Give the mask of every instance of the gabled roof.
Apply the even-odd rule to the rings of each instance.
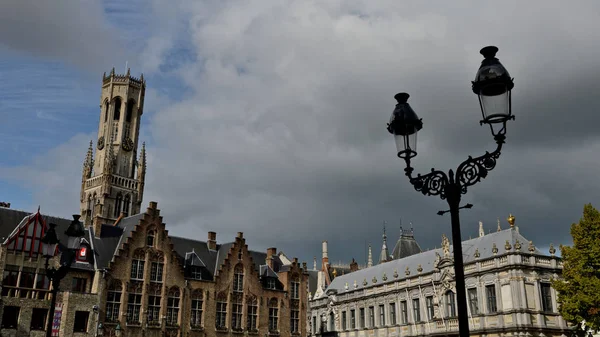
[[[45,231],[50,223],[56,224],[55,231],[61,247],[63,249],[68,241],[68,236],[64,233],[73,220],[41,214],[39,211],[35,213],[1,207],[0,208],[0,237],[2,244],[8,243],[10,238],[18,234],[20,229],[34,221],[43,226]],[[88,270],[93,270],[94,261],[89,261],[92,263],[73,263],[71,266],[72,269]],[[89,233],[87,228],[84,232],[84,238],[89,238]],[[63,261],[68,256],[64,254],[60,256]]]
[[[419,264],[423,268],[422,273],[428,273],[434,271],[434,264],[436,257],[436,253],[444,257],[443,248],[438,248],[380,264],[353,272],[349,274],[339,276],[334,279],[327,290],[333,289],[338,291],[343,292],[347,281],[350,290],[354,289],[354,281],[357,281],[357,289],[373,286],[372,280],[375,276],[378,285],[386,282],[381,279],[385,273],[387,277],[387,282],[393,282],[397,279],[393,276],[396,271],[400,280],[411,276],[405,276],[405,270],[408,267],[413,277]],[[521,250],[523,254],[543,255],[537,248],[532,252],[527,251],[529,241],[514,229],[507,229],[462,242],[462,247],[465,264],[488,258],[493,257],[492,247],[495,242],[499,252],[498,255],[502,255],[504,251],[504,245],[507,240],[513,246],[518,239],[522,246]],[[479,253],[479,258],[475,258],[474,254],[477,249]],[[450,246],[450,256],[452,256],[453,248],[454,247]],[[365,279],[367,282],[367,286],[362,285]]]

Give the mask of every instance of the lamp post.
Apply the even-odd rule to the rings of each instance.
[[[45,264],[46,274],[50,281],[52,287],[51,292],[51,301],[46,330],[46,337],[51,337],[52,331],[52,326],[56,303],[56,296],[60,285],[60,281],[65,277],[71,266],[75,255],[74,253],[79,247],[81,238],[84,234],[83,225],[79,220],[80,215],[73,215],[73,220],[65,232],[68,238],[68,247],[61,253],[65,255],[60,259],[62,260],[59,268],[49,268],[49,259],[55,256],[59,243],[60,243],[55,230],[56,224],[51,223],[43,238],[41,239],[42,245],[43,255],[46,259]]]
[[[442,171],[433,169],[427,174],[414,176],[411,161],[417,154],[416,149],[417,133],[424,125],[407,102],[409,95],[405,93],[400,93],[395,96],[397,103],[387,127],[388,131],[394,135],[396,144],[398,157],[404,160],[406,164],[405,173],[416,190],[425,195],[439,196],[447,201],[450,211],[440,211],[439,215],[450,212],[451,220],[458,314],[459,336],[464,337],[469,336],[467,306],[462,253],[459,212],[460,208],[471,208],[471,204],[460,207],[461,195],[466,193],[468,187],[474,185],[486,176],[495,166],[506,137],[506,122],[514,118],[511,109],[511,91],[514,86],[513,80],[506,69],[495,56],[499,48],[492,46],[487,46],[479,52],[485,57],[472,84],[472,90],[478,97],[483,118],[479,123],[489,125],[497,147],[492,153],[487,152],[483,155],[475,158],[470,157],[458,166],[456,173],[450,169],[448,174]]]

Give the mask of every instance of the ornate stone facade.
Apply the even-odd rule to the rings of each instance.
[[[443,235],[442,247],[378,265],[335,278],[322,295],[313,297],[310,302],[308,325],[312,335],[363,336],[399,336],[458,335],[458,327],[452,249],[448,239]],[[510,229],[487,234],[480,230],[480,237],[462,243],[465,256],[465,272],[471,336],[565,336],[568,332],[567,325],[557,311],[556,294],[549,281],[560,276],[563,264],[558,257],[544,255],[518,232],[512,216]],[[529,249],[521,249],[529,242]],[[498,246],[505,248],[499,253]]]

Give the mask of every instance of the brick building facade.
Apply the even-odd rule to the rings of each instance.
[[[8,203],[0,204],[0,272],[3,276],[0,303],[0,336],[44,336],[47,319],[54,319],[58,336],[95,336],[100,322],[104,336],[114,336],[120,327],[121,336],[170,336],[174,337],[217,336],[307,336],[308,272],[305,263],[299,264],[297,259],[289,259],[275,248],[260,252],[250,250],[241,231],[230,243],[217,244],[216,232],[208,232],[207,241],[170,236],[155,201],[141,214],[146,167],[145,149],[143,145],[138,158],[137,152],[146,81],[142,78],[114,74],[114,70],[107,76],[103,74],[98,137],[95,148],[91,142],[84,161],[79,204],[80,214],[85,230],[77,256],[83,255],[86,259],[74,261],[70,270],[60,284],[54,318],[49,317],[51,284],[46,276],[45,260],[41,255],[41,239],[52,222],[62,243],[67,242],[63,232],[73,221],[54,217],[11,209]],[[51,266],[59,266],[67,255],[59,254],[49,261]]]

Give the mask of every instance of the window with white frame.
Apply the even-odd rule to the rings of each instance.
[[[133,259],[131,263],[131,279],[136,280],[143,280],[144,276],[144,267],[145,261],[141,259]]]
[[[252,297],[248,299],[247,306],[247,326],[246,328],[250,331],[257,331],[258,306],[257,298],[253,296]]]
[[[426,298],[426,302],[427,316],[428,320],[432,320],[434,317],[434,305],[433,296],[427,296]]]
[[[203,294],[201,290],[196,290],[192,292],[191,301],[191,328],[198,328],[202,326],[203,304]]]
[[[402,301],[400,302],[401,312],[401,319],[402,317],[401,323],[404,324],[408,324],[408,312],[407,301]]]
[[[298,309],[292,309],[291,312],[290,325],[290,329],[291,333],[298,333],[299,331],[299,317],[300,317]],[[345,316],[345,311],[344,314]]]
[[[415,298],[412,300],[413,314],[413,319],[415,323],[419,322],[421,321],[420,310],[420,302],[419,298]]]
[[[396,307],[395,303],[390,303],[389,306],[390,323],[391,325],[395,325],[397,324],[396,311]]]
[[[226,328],[227,305],[227,297],[224,293],[220,293],[217,298],[216,307],[216,328],[218,329],[222,329]]]
[[[167,315],[166,319],[167,321],[167,325],[174,326],[178,324],[179,311],[180,303],[180,292],[178,288],[175,287],[170,290],[168,294],[167,307]]]
[[[241,330],[242,328],[242,320],[243,308],[242,295],[233,296],[232,303],[231,327],[231,328],[235,330]]]
[[[233,291],[236,292],[243,292],[243,280],[244,276],[243,265],[241,264],[237,264],[234,270],[234,278]]]
[[[110,285],[107,292],[106,308],[105,313],[105,321],[110,322],[117,322],[119,319],[119,314],[121,301],[122,289],[120,282],[115,280]]]
[[[150,281],[153,282],[161,283],[163,278],[163,274],[164,264],[161,262],[152,262],[151,264],[150,277]]]
[[[446,305],[446,313],[447,317],[456,317],[455,295],[452,291],[447,291],[445,295]]]
[[[269,301],[268,307],[269,317],[268,326],[270,331],[277,331],[278,329],[278,303],[277,299],[273,298]]]
[[[292,299],[299,299],[300,297],[300,282],[298,277],[294,277],[291,283],[292,293]]]

